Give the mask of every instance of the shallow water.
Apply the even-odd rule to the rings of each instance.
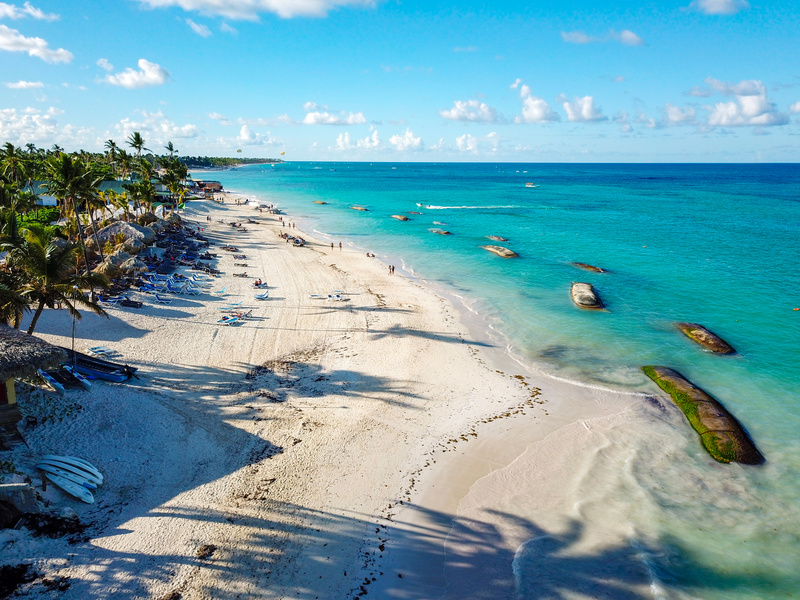
[[[742,421],[768,460],[762,468],[718,465],[709,459],[680,415],[644,405],[632,418],[644,431],[615,424],[607,434],[612,451],[589,450],[585,471],[569,475],[577,490],[574,501],[592,507],[578,521],[591,528],[616,517],[616,534],[627,549],[614,557],[646,566],[651,597],[776,598],[800,590],[796,568],[800,563],[800,474],[799,463],[800,400],[794,386],[800,378],[800,279],[800,169],[793,165],[588,165],[289,163],[196,175],[222,181],[226,189],[278,203],[302,227],[364,251],[370,251],[436,285],[448,288],[485,319],[487,333],[524,364],[537,364],[558,376],[625,390],[657,391],[638,369],[646,363],[673,366],[725,404]],[[674,321],[697,321],[723,337],[739,351],[732,357],[715,356],[701,350],[674,328]],[[573,280],[593,283],[609,311],[585,312],[573,306],[568,292]],[[537,543],[521,543],[515,562],[521,596],[537,598],[524,574],[534,568],[526,553],[536,552]],[[551,518],[514,495],[498,496],[496,504],[544,524]],[[501,473],[514,490],[534,483],[520,459]],[[480,248],[490,243],[517,251],[519,259],[503,259]],[[573,260],[606,268],[608,273],[593,273],[572,267]],[[489,241],[488,235],[503,236],[508,242]],[[432,228],[450,231],[449,237],[432,233]],[[390,218],[405,213],[407,223]]]

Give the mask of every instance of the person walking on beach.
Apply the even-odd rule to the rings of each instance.
[[[334,247],[334,243],[332,242],[331,242],[331,248],[333,251]]]
[[[341,252],[342,249],[342,244],[340,241],[338,245]]]

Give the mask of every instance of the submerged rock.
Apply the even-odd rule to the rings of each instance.
[[[694,323],[679,322],[675,325],[688,337],[711,352],[722,354],[735,354],[736,350],[721,338],[701,325]]]
[[[452,235],[451,232],[445,230],[437,229],[433,229],[429,230],[433,233],[434,233],[442,235]]]
[[[586,263],[578,262],[572,262],[571,264],[576,267],[586,270],[599,273],[603,273],[607,272],[606,270]]]
[[[413,214],[420,215],[424,213],[417,211],[409,211],[408,210],[409,214]]]
[[[578,307],[590,310],[602,310],[604,306],[602,301],[591,284],[579,282],[573,282],[571,289],[571,295],[574,302]]]
[[[323,205],[325,205],[327,204],[327,202],[318,200],[313,202],[316,204]]]
[[[367,212],[368,210],[367,208],[359,206],[352,206],[351,209],[359,211]]]
[[[481,247],[495,254],[504,258],[509,258],[518,257],[518,254],[509,249],[500,246],[492,245],[486,245]]]
[[[494,241],[504,242],[508,241],[508,239],[500,236],[490,235],[489,235],[485,237],[488,237],[486,238]]]
[[[682,411],[701,438],[702,444],[712,457],[721,463],[737,462],[750,465],[757,465],[763,463],[765,459],[736,418],[726,410],[722,404],[671,368],[660,366],[646,366],[641,369],[649,377],[663,390],[670,395],[675,403]]]
[[[391,214],[392,218],[402,221],[408,221],[409,219],[409,218],[403,215],[392,215]]]

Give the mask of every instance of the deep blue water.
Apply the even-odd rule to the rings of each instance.
[[[800,575],[791,576],[785,565],[800,567],[800,393],[800,285],[800,168],[796,165],[670,165],[287,163],[196,175],[221,180],[226,189],[275,202],[301,226],[382,256],[427,281],[448,288],[484,317],[520,362],[535,363],[560,376],[615,388],[656,391],[638,368],[646,363],[673,366],[725,404],[745,425],[768,460],[766,467],[735,471],[747,486],[758,488],[760,510],[741,508],[748,530],[779,522],[785,530],[780,540],[764,535],[746,546],[738,533],[718,550],[737,565],[752,558],[755,568],[770,572],[762,587],[685,597],[744,598],[785,597],[786,590],[800,591]],[[739,351],[734,357],[720,357],[703,351],[675,330],[674,321],[697,321],[723,337]],[[583,312],[571,303],[569,291],[573,280],[593,283],[609,311]],[[520,258],[503,260],[480,247],[493,243],[515,250]],[[700,552],[717,552],[685,532],[668,529],[671,535],[690,537]],[[609,271],[601,274],[576,269],[573,260],[593,264]],[[704,476],[725,478],[725,473],[710,469]],[[487,235],[503,236],[508,242],[488,241]],[[407,223],[391,218],[394,213],[409,216]],[[451,236],[436,235],[431,229],[450,230]],[[367,207],[367,213],[350,209],[354,205]],[[697,521],[711,518],[700,512]]]

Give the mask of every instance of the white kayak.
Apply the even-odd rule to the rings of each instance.
[[[83,486],[90,490],[96,490],[98,486],[84,477],[57,467],[44,463],[38,463],[36,468],[48,474],[48,478],[51,475],[56,475]]]
[[[49,464],[57,468],[61,468],[85,477],[89,481],[102,485],[104,480],[103,475],[91,464],[72,457],[49,455],[44,455],[40,461],[43,464]]]
[[[47,480],[69,494],[89,504],[94,503],[94,495],[85,487],[58,475],[50,474],[46,474]]]

